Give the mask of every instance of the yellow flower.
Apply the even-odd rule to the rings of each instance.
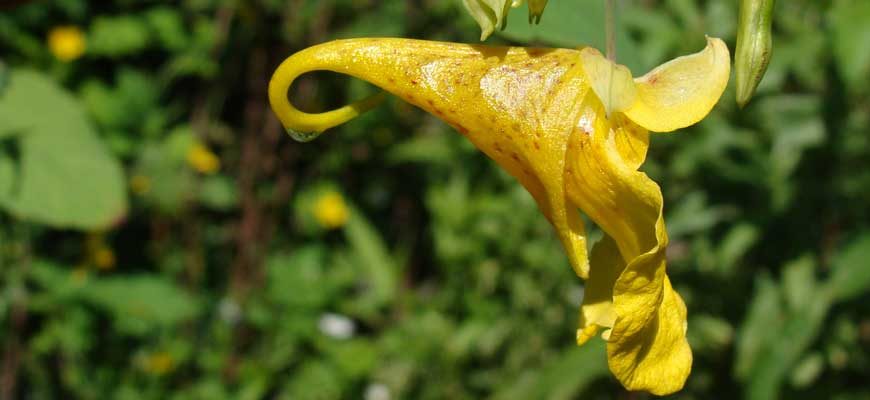
[[[116,260],[115,255],[111,248],[107,247],[103,247],[96,249],[92,255],[92,259],[97,268],[103,270],[109,270],[115,267]]]
[[[200,143],[195,143],[188,151],[186,156],[188,164],[197,171],[204,174],[212,174],[220,169],[220,159],[207,147]]]
[[[135,175],[130,178],[130,182],[129,182],[131,190],[136,194],[141,195],[147,194],[151,190],[152,184],[151,180],[149,177],[142,175]]]
[[[115,268],[116,260],[115,254],[111,248],[105,243],[105,235],[101,232],[93,232],[88,235],[86,241],[86,249],[88,262],[101,270],[109,270]]]
[[[175,367],[175,362],[171,354],[165,351],[159,351],[146,356],[143,361],[142,366],[145,371],[155,375],[163,375],[171,371]]]
[[[349,212],[344,200],[340,194],[334,191],[328,191],[318,197],[314,205],[314,216],[320,225],[328,229],[335,229],[341,227],[346,223],[349,216]]]
[[[86,41],[83,33],[77,26],[60,26],[52,29],[48,35],[48,46],[52,54],[58,59],[64,62],[70,62],[80,57],[85,52],[86,46]]]
[[[271,80],[269,91],[271,106],[290,134],[311,139],[324,130],[348,121],[379,103],[380,95],[325,113],[308,115],[288,103],[287,90],[297,75],[316,70],[332,70],[364,79],[445,120],[523,184],[556,230],[576,274],[588,282],[576,338],[580,345],[603,329],[611,371],[627,389],[648,391],[661,396],[681,389],[691,369],[692,357],[686,337],[686,307],[666,276],[665,251],[668,240],[662,215],[663,199],[658,185],[638,169],[646,157],[650,132],[667,132],[689,126],[706,116],[724,91],[730,72],[730,55],[722,40],[710,38],[704,51],[669,62],[634,80],[627,68],[611,63],[594,50],[493,47],[399,39],[357,39],[337,41],[308,48],[283,61]],[[587,258],[586,232],[578,208],[606,233]]]

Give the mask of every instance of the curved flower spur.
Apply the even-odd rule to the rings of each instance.
[[[638,169],[647,155],[649,132],[668,132],[694,124],[707,115],[725,89],[730,72],[729,50],[720,39],[709,38],[706,48],[695,54],[677,58],[634,80],[626,67],[612,63],[594,49],[559,49],[486,46],[390,38],[364,38],[330,42],[305,49],[284,60],[275,73],[268,88],[271,106],[289,133],[297,139],[311,140],[326,129],[342,124],[380,103],[383,93],[326,113],[311,114],[298,111],[288,100],[288,89],[295,78],[308,71],[329,70],[363,79],[446,121],[524,185],[555,229],[578,276],[587,280],[576,341],[581,345],[600,331],[607,342],[608,367],[627,389],[648,391],[661,396],[681,389],[691,369],[692,355],[686,337],[686,307],[666,276],[665,251],[668,241],[662,214],[663,197],[657,184]],[[587,258],[586,236],[578,208],[606,233]]]

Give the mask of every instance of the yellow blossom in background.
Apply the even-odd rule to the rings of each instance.
[[[288,89],[298,75],[317,70],[332,70],[364,79],[445,120],[512,175],[529,191],[558,234],[576,274],[587,281],[576,338],[581,345],[600,332],[607,344],[608,366],[616,378],[629,390],[644,390],[660,396],[681,390],[691,370],[692,354],[686,339],[687,322],[686,307],[666,274],[666,251],[668,240],[663,215],[663,200],[660,187],[639,169],[648,151],[650,132],[669,132],[692,125],[706,116],[722,95],[730,74],[730,55],[723,41],[709,37],[706,49],[668,62],[635,79],[627,68],[611,62],[594,49],[550,49],[495,47],[402,39],[358,39],[334,41],[305,49],[285,60],[274,74],[268,91],[272,107],[290,135],[303,140],[313,139],[323,131],[350,120],[378,104],[383,96],[377,95],[326,113],[312,114],[301,112],[288,102]],[[587,235],[579,210],[606,233],[587,255]],[[328,204],[342,200],[335,194],[337,200],[320,199],[317,209],[332,210]],[[336,219],[337,210],[322,213]]]
[[[200,143],[193,144],[188,151],[186,157],[188,164],[197,171],[204,174],[211,174],[217,172],[220,168],[220,159],[206,146]]]
[[[116,259],[114,251],[107,244],[105,240],[105,235],[101,232],[91,232],[86,239],[86,256],[88,263],[96,267],[101,270],[109,270],[114,268],[116,263]]]
[[[342,196],[338,193],[334,191],[329,191],[320,195],[316,200],[314,204],[314,215],[318,223],[322,226],[328,229],[335,229],[341,227],[346,223],[349,216],[349,211]]]
[[[48,46],[51,52],[58,60],[66,62],[72,61],[78,58],[85,52],[86,46],[86,41],[84,33],[77,26],[60,26],[52,29],[48,35]]]
[[[138,195],[143,195],[148,193],[151,189],[152,185],[151,180],[149,177],[142,175],[135,175],[130,178],[130,187],[133,192]]]
[[[115,267],[116,260],[115,255],[112,249],[108,247],[104,246],[95,250],[91,256],[93,262],[96,267],[101,270],[109,270]]]
[[[175,367],[175,362],[171,354],[166,351],[160,351],[147,355],[142,362],[142,368],[147,372],[156,375],[163,375],[171,371]]]

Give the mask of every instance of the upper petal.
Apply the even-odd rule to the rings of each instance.
[[[721,39],[708,37],[706,48],[698,53],[674,59],[654,69],[645,75],[635,79],[637,91],[634,103],[625,112],[626,116],[638,124],[653,132],[668,132],[692,125],[704,118],[718,101],[725,89],[730,75],[730,55],[727,47]]]

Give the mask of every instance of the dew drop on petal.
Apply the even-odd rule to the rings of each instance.
[[[286,132],[295,140],[298,142],[309,142],[319,137],[322,132],[303,132],[295,130],[290,128],[286,128]]]

